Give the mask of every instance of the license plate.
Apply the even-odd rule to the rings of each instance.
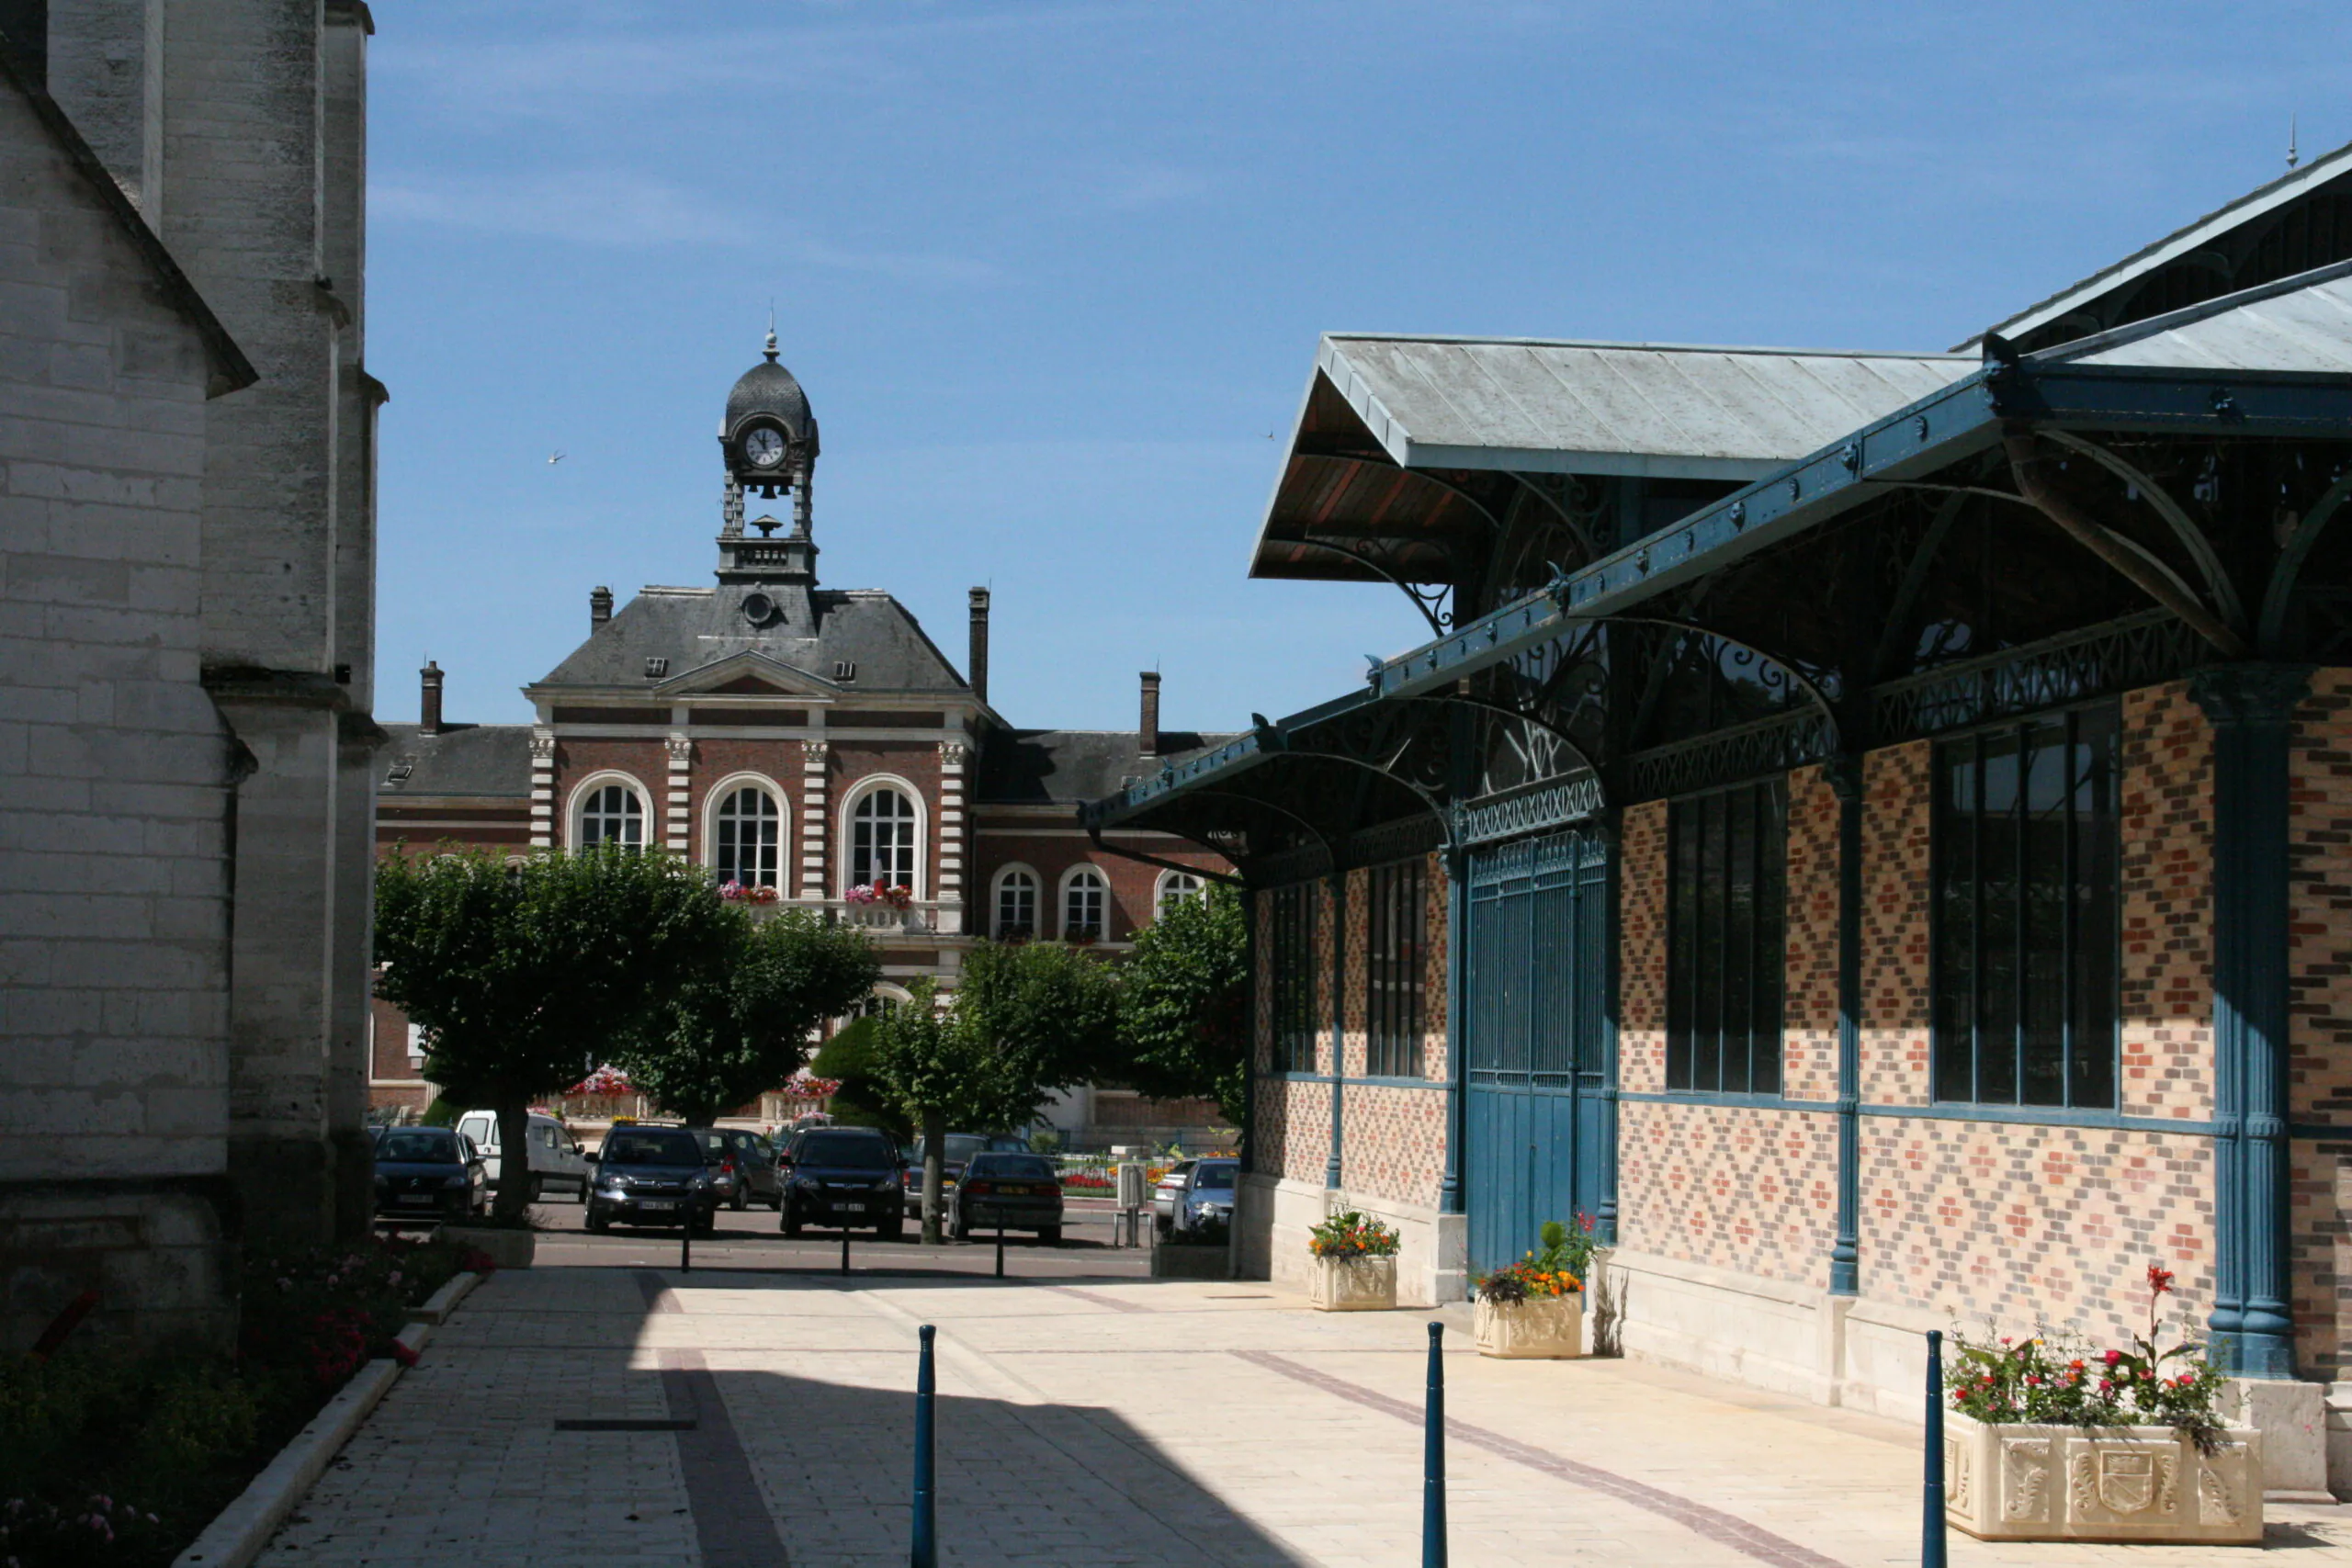
[[[862,1202],[853,1202],[836,1205],[843,1212],[850,1213],[863,1213],[866,1212],[867,1205]]]
[[[407,1204],[431,1204],[436,1201],[434,1194],[403,1194],[399,1197],[399,1201]]]
[[[677,1201],[673,1200],[640,1200],[639,1206],[648,1210],[670,1210],[677,1207]]]

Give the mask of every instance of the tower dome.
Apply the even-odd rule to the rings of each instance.
[[[819,449],[818,427],[806,393],[793,374],[778,362],[777,338],[772,329],[766,338],[763,361],[745,372],[729,390],[719,439],[731,445],[751,422],[758,421],[781,426],[793,445],[813,458]]]

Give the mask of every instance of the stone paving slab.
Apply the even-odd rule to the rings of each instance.
[[[916,1325],[939,1325],[939,1515],[944,1563],[1047,1568],[1418,1564],[1426,1313],[1317,1314],[1299,1298],[1250,1283],[1093,1281],[1058,1284],[557,1267],[497,1276],[463,1305],[262,1559],[268,1565],[678,1565],[895,1568],[906,1559]],[[1634,1362],[1491,1362],[1470,1354],[1464,1314],[1446,1314],[1452,1561],[1478,1568],[1584,1563],[1849,1568],[1917,1562],[1917,1429]],[[1952,1536],[1957,1568],[2203,1567],[2255,1555],[2207,1548],[1988,1545]],[[2272,1505],[2269,1545],[2301,1565],[2352,1564],[2352,1509]],[[715,1402],[720,1416],[689,1432],[559,1433],[556,1418],[689,1415]]]

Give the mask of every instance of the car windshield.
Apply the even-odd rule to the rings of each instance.
[[[944,1142],[944,1156],[949,1163],[960,1163],[967,1161],[976,1154],[981,1152],[986,1146],[988,1139],[982,1135],[948,1134]]]
[[[379,1160],[390,1163],[458,1163],[460,1158],[455,1134],[449,1131],[396,1131],[384,1134],[379,1143],[377,1156]]]
[[[702,1164],[700,1146],[691,1134],[669,1132],[628,1131],[610,1134],[603,1150],[604,1164],[685,1166]]]
[[[803,1138],[796,1156],[797,1164],[857,1169],[890,1169],[895,1164],[892,1149],[884,1138],[844,1133],[814,1133]]]
[[[1236,1167],[1229,1165],[1204,1165],[1197,1169],[1193,1179],[1193,1187],[1198,1190],[1231,1190],[1235,1183]]]
[[[1051,1180],[1057,1178],[1057,1170],[1052,1162],[1041,1156],[1003,1153],[986,1153],[974,1157],[967,1168],[967,1177],[983,1176]]]

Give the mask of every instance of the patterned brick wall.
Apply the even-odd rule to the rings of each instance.
[[[1862,933],[1863,1009],[1860,1044],[1860,1093],[1864,1103],[1923,1104],[1928,1100],[1930,1038],[1930,744],[1923,742],[1871,752],[1865,758],[1862,836]]]
[[[1314,982],[1316,1036],[1316,1072],[1329,1077],[1336,1072],[1338,1041],[1334,1037],[1334,1010],[1339,998],[1334,998],[1334,943],[1338,940],[1336,902],[1329,878],[1318,878],[1315,885],[1314,950]]]
[[[1434,1205],[1443,1166],[1446,1096],[1441,1089],[1361,1084],[1345,1087],[1342,1179],[1351,1192],[1365,1193],[1415,1205]]]
[[[1775,1279],[1827,1286],[1827,1255],[1835,1234],[1836,1121],[1832,1114],[1724,1106],[1627,1102],[1621,1105],[1619,1235],[1627,1247]]]
[[[1272,890],[1260,890],[1249,895],[1254,901],[1252,930],[1254,944],[1253,960],[1254,1056],[1257,1072],[1272,1072],[1273,1065],[1273,982],[1272,943],[1268,934],[1273,930],[1276,904]]]
[[[1265,1129],[1265,1146],[1279,1152],[1280,1167],[1274,1173],[1288,1179],[1321,1184],[1326,1176],[1329,1147],[1330,1085],[1319,1082],[1270,1079],[1261,1081],[1270,1100],[1279,1100],[1280,1109]]]
[[[1426,990],[1424,1073],[1432,1081],[1445,1081],[1451,1067],[1447,1034],[1449,942],[1448,901],[1451,894],[1442,854],[1433,852],[1429,855],[1425,883],[1429,897],[1425,910]]]
[[[1664,1089],[1666,966],[1667,805],[1651,801],[1627,807],[1622,818],[1620,877],[1619,1078],[1623,1090],[1657,1093]],[[1621,1177],[1621,1191],[1631,1185]]]
[[[2292,1121],[2352,1125],[2352,922],[2345,913],[2352,908],[2352,671],[2330,669],[2314,672],[2310,695],[2299,708],[2290,762],[2290,1102]],[[2345,1348],[2352,1339],[2352,1137],[2332,1140],[2297,1139],[2293,1145],[2290,1215],[2299,1363],[2305,1375],[2343,1380],[2352,1365]]]
[[[1789,776],[1787,794],[1786,930],[1784,1013],[1784,1094],[1791,1099],[1834,1099],[1836,1094],[1838,1013],[1838,946],[1839,874],[1838,836],[1838,801],[1820,766],[1798,770]]]
[[[1344,874],[1344,1023],[1343,1076],[1361,1077],[1368,1073],[1368,972],[1370,869],[1359,868]]]
[[[1864,1118],[1862,1124],[1860,1245],[1863,1291],[1871,1298],[1956,1312],[1964,1321],[1991,1313],[2013,1321],[2073,1325],[2105,1338],[2144,1330],[2144,1269],[2155,1259],[2177,1270],[2187,1308],[2199,1319],[2211,1302],[2212,1181],[2210,1142],[2202,1137],[2109,1129],[1965,1122],[1912,1118]]]
[[[2137,1115],[2203,1118],[2211,1113],[2213,1051],[2211,932],[2212,771],[2210,725],[2179,682],[2129,694],[2122,705],[2121,871],[2122,936],[2120,1111]]]

